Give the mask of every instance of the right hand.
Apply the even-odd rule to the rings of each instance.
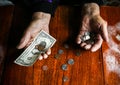
[[[109,41],[107,27],[107,21],[105,21],[99,14],[98,16],[94,16],[92,17],[88,16],[84,16],[83,18],[82,25],[80,29],[80,31],[77,37],[77,44],[81,45],[79,46],[87,50],[89,50],[89,49],[93,52],[97,51],[102,45],[103,41],[103,40],[107,42]],[[81,37],[82,36],[86,33],[84,32],[88,32],[96,34],[94,35],[95,41],[95,43],[93,44],[88,43],[84,42],[82,42]]]
[[[25,48],[29,46],[37,34],[42,30],[47,31],[45,32],[49,33],[49,24],[51,16],[50,14],[41,12],[35,12],[33,15],[33,19],[28,27],[24,33],[24,34],[18,46],[16,47],[19,49]],[[40,55],[39,58],[41,61],[44,57],[45,60],[48,56],[49,55],[51,54],[51,49],[47,49],[49,50],[45,53]]]

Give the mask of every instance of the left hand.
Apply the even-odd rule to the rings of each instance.
[[[81,47],[87,50],[91,50],[93,52],[97,51],[101,46],[103,42],[103,40],[107,41],[108,42],[109,41],[107,27],[107,23],[100,15],[92,16],[86,15],[84,16],[83,17],[82,23],[78,36],[77,37],[77,41],[76,41],[80,46]],[[83,36],[86,31],[91,33],[95,33],[95,41],[93,45],[85,42],[82,42],[81,37],[82,36]]]

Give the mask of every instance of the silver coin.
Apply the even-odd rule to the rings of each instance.
[[[47,65],[43,65],[42,68],[42,70],[46,71],[47,69],[48,71],[48,66]]]
[[[90,39],[90,36],[89,35],[85,35],[81,37],[82,42],[86,42],[85,41]]]
[[[62,80],[64,81],[62,82],[66,82],[70,79],[66,76],[63,76]]]
[[[85,41],[90,39],[90,36],[88,35],[85,36]]]
[[[64,51],[61,49],[59,49],[58,52],[58,54],[63,54]]]
[[[94,40],[87,40],[86,43],[89,44],[93,45],[95,42]]]
[[[85,32],[83,36],[81,36],[81,38],[82,42],[86,42],[85,41],[90,39],[90,32]]]
[[[86,36],[90,35],[90,32],[85,32],[84,35]]]
[[[68,66],[67,64],[63,64],[62,66],[62,70],[67,70]]]
[[[74,64],[74,60],[73,59],[69,59],[68,62],[68,64],[73,65]]]

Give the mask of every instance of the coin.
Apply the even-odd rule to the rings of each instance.
[[[62,80],[64,81],[62,82],[66,82],[70,79],[66,76],[63,76]]]
[[[81,37],[82,42],[86,42],[85,41],[90,39],[90,36],[89,35],[85,35]]]
[[[69,59],[68,62],[68,64],[73,65],[74,64],[74,60],[73,59]]]
[[[60,54],[55,54],[54,58],[58,59],[60,56]]]
[[[85,41],[90,39],[90,32],[85,32],[83,36],[81,36],[81,38],[82,42],[86,42]]]
[[[61,49],[59,49],[58,52],[58,54],[63,54],[63,50]]]
[[[62,70],[67,70],[68,65],[67,64],[63,64],[62,66]]]
[[[85,41],[90,39],[90,36],[88,35],[85,36]]]
[[[46,71],[47,69],[48,71],[48,66],[47,65],[43,65],[42,68],[42,70]]]
[[[90,32],[85,32],[84,35],[87,36],[85,35],[90,35]]]
[[[89,44],[93,45],[95,42],[94,40],[90,39],[91,40],[87,40],[86,43]]]
[[[46,46],[46,42],[44,41],[42,41],[38,46],[38,50],[40,51],[44,50],[45,46]]]

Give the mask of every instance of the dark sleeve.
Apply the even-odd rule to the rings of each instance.
[[[59,4],[64,5],[68,5],[72,6],[70,5],[75,6],[84,7],[82,6],[86,3],[93,3],[93,2],[98,4],[99,5],[103,5],[103,3],[104,5],[103,0],[60,0],[59,3]]]
[[[104,5],[103,0],[86,0],[87,3],[92,3],[93,2],[98,4],[99,6]]]
[[[25,0],[25,3],[28,5],[32,12],[40,12],[51,13],[49,14],[54,15],[55,9],[57,8],[59,1],[60,0]]]

